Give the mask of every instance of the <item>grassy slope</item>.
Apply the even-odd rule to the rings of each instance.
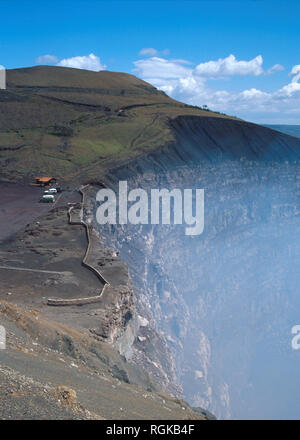
[[[97,72],[58,67],[39,66],[32,68],[9,70],[7,74],[7,91],[0,91],[0,156],[1,178],[7,180],[27,180],[38,174],[54,175],[63,180],[76,183],[83,180],[96,179],[112,164],[127,161],[142,153],[158,148],[174,140],[167,121],[179,115],[189,115],[227,117],[222,115],[185,105],[170,98],[147,83],[131,75],[105,71]]]

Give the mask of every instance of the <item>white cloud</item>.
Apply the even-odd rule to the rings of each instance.
[[[35,63],[38,65],[49,65],[56,64],[59,60],[56,56],[48,54],[44,55],[42,55],[36,58]]]
[[[39,65],[52,65],[54,64],[58,66],[69,67],[89,70],[96,71],[105,70],[107,65],[102,65],[99,57],[92,53],[87,56],[77,56],[60,60],[56,56],[48,54],[40,56],[36,58],[35,63]]]
[[[168,60],[164,58],[156,57],[151,57],[151,58],[139,60],[134,62],[135,67],[134,72],[140,76],[144,78],[156,78],[167,79],[184,77],[189,75],[192,73],[192,69],[185,67],[183,62],[179,60]]]
[[[156,49],[152,48],[144,48],[140,50],[139,55],[144,56],[152,56],[150,57],[157,55],[158,53],[158,51]]]
[[[273,73],[279,72],[285,70],[284,66],[280,65],[281,64],[276,64],[274,65],[265,72],[266,75],[275,74]]]
[[[92,53],[87,56],[79,56],[63,59],[57,63],[57,66],[71,67],[73,68],[90,70],[95,71],[105,70],[106,69],[106,65],[102,65],[99,57]]]
[[[195,73],[198,75],[213,78],[217,77],[238,75],[242,76],[249,75],[253,75],[257,76],[263,73],[263,67],[262,69],[263,59],[261,54],[249,61],[238,61],[232,54],[227,57],[223,59],[221,57],[219,60],[202,63],[196,66]]]
[[[165,49],[161,51],[159,51],[154,48],[144,48],[140,50],[139,55],[142,56],[147,56],[152,57],[161,55],[164,56],[168,56],[170,52],[170,50],[169,49]]]
[[[297,82],[300,78],[300,65],[295,65],[292,69],[289,75],[295,77],[292,80],[292,82]]]
[[[286,85],[276,92],[275,96],[281,98],[285,98],[292,97],[300,92],[300,85],[298,81],[300,80],[300,65],[295,65],[289,74],[289,76],[292,76],[292,79],[290,83]]]
[[[249,61],[238,61],[233,54],[229,57],[215,61],[210,61],[198,64],[195,68],[185,60],[169,60],[159,57],[153,57],[139,60],[134,62],[134,73],[152,84],[174,98],[187,103],[201,106],[206,105],[213,110],[224,112],[248,119],[257,120],[258,116],[264,121],[270,120],[270,115],[273,115],[273,120],[293,122],[297,114],[300,116],[300,64],[293,67],[290,73],[292,79],[283,87],[272,92],[265,92],[254,87],[239,91],[215,90],[208,84],[211,79],[224,79],[230,76],[250,75],[255,76],[278,72],[284,69],[280,64],[276,64],[264,73],[263,66],[263,57],[259,55]]]

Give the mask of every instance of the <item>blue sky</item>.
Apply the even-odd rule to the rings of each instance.
[[[253,122],[300,124],[300,86],[298,79],[300,72],[300,25],[300,2],[296,0],[214,0],[122,1],[90,0],[66,1],[0,0],[0,63],[7,68],[25,67],[43,63],[75,66],[96,70],[103,69],[133,73],[160,88],[179,100],[198,105],[207,105],[213,109],[237,115]]]

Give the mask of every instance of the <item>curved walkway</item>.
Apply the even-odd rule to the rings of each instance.
[[[103,285],[103,287],[100,292],[99,295],[91,297],[68,299],[57,299],[49,298],[46,304],[53,306],[83,305],[101,301],[103,294],[108,286],[110,285],[108,281],[103,277],[99,270],[89,263],[88,262],[89,257],[92,243],[91,234],[92,230],[92,226],[87,224],[83,219],[83,207],[85,203],[85,194],[84,189],[89,185],[87,185],[79,189],[82,196],[82,201],[80,207],[80,213],[76,215],[78,215],[78,219],[74,219],[72,218],[74,207],[75,206],[71,206],[68,211],[68,220],[69,224],[74,225],[81,225],[85,227],[87,238],[88,244],[86,252],[82,262],[83,265],[90,270],[96,275]]]

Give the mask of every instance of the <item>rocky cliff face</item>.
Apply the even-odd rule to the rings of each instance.
[[[119,180],[127,180],[129,189],[142,188],[149,190],[155,188],[205,188],[205,227],[202,235],[192,237],[184,234],[185,225],[99,225],[92,219],[106,246],[118,249],[121,257],[129,267],[136,295],[138,320],[130,339],[121,341],[121,345],[156,375],[169,377],[169,382],[175,382],[191,405],[207,408],[221,418],[296,418],[297,387],[299,380],[297,370],[297,353],[291,349],[291,328],[298,321],[299,299],[297,292],[299,281],[300,246],[297,239],[300,230],[299,213],[299,164],[300,144],[299,140],[259,126],[242,122],[209,118],[180,117],[171,123],[177,141],[160,151],[143,157],[129,165],[115,170],[104,179],[107,186],[117,190]],[[90,203],[96,208],[95,194],[99,188],[94,185],[94,193],[90,193]],[[153,328],[158,338],[153,340]]]

